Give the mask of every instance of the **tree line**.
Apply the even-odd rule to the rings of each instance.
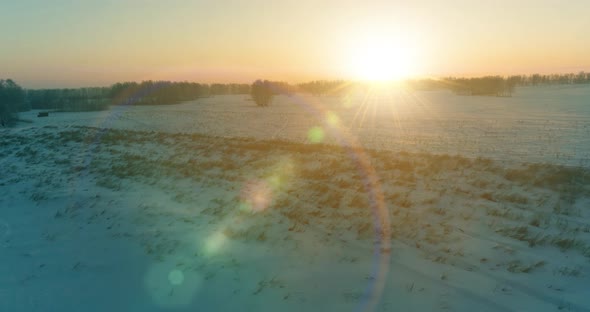
[[[32,109],[43,109],[61,111],[90,111],[106,109],[110,105],[109,96],[112,88],[104,87],[97,87],[93,88],[59,89],[26,90],[26,99]]]
[[[590,83],[590,74],[583,71],[581,71],[576,74],[575,73],[559,74],[541,75],[543,74],[521,75],[517,75],[509,77],[516,81],[518,85],[540,85],[547,84],[545,85],[568,84],[586,84]]]
[[[219,83],[209,84],[203,84],[191,82],[153,81],[115,83],[109,87],[72,88],[52,89],[35,89],[25,90],[10,79],[0,80],[0,126],[12,125],[17,119],[17,113],[34,109],[60,111],[95,111],[108,109],[111,105],[161,105],[174,104],[195,99],[217,95],[236,94],[250,94],[251,85],[234,83],[223,84]]]
[[[151,81],[129,82],[116,83],[110,87],[81,88],[71,89],[52,89],[26,90],[26,97],[32,109],[47,109],[61,111],[90,111],[107,109],[111,105],[164,105],[177,103],[215,95],[234,94],[249,94],[251,85],[234,83],[226,84],[203,84],[191,82]]]
[[[485,76],[487,77],[473,78],[448,78],[443,81],[447,88],[456,94],[467,95],[492,96],[512,96],[516,86],[516,82],[509,78],[505,78],[498,76]]]
[[[236,94],[249,94],[258,106],[268,106],[272,101],[272,97],[278,94],[308,93],[314,96],[340,96],[348,94],[352,89],[364,84],[358,82],[342,80],[317,80],[293,85],[286,82],[262,80],[257,80],[252,84],[222,83],[206,84],[190,82],[152,81],[116,83],[109,87],[101,87],[66,89],[46,89],[26,90],[10,79],[1,79],[0,84],[0,124],[4,126],[15,122],[18,112],[33,109],[39,109],[63,111],[84,111],[103,110],[112,105],[168,105],[217,95]],[[511,96],[517,86],[553,85],[560,84],[590,84],[590,74],[582,71],[578,73],[540,75],[542,74],[503,76],[489,76],[474,78],[447,77],[439,79],[422,79],[406,80],[406,85],[413,89],[420,90],[446,89],[460,95]]]
[[[4,80],[0,80],[0,126],[6,126],[11,125],[16,122],[17,118],[17,113],[20,111],[25,111],[29,109],[26,104],[25,99],[25,93],[23,89],[11,79]]]
[[[333,95],[337,96],[346,94],[350,91],[353,86],[353,82],[342,80],[317,80],[299,84],[297,86],[298,91],[303,92],[309,93],[315,96],[327,96]]]
[[[447,77],[439,79],[418,79],[405,81],[412,89],[422,90],[447,89],[457,94],[466,95],[505,96],[511,96],[517,86],[523,86],[554,85],[590,84],[590,74],[583,71],[576,74],[572,73],[543,75],[541,74],[502,76],[489,76],[473,78]]]

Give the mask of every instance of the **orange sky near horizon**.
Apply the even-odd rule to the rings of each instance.
[[[318,79],[363,79],[361,72],[388,77],[389,71],[397,71],[400,77],[416,77],[465,76],[576,72],[590,69],[590,40],[586,39],[590,24],[586,13],[590,11],[590,1],[576,1],[525,0],[515,3],[511,1],[416,1],[409,4],[404,1],[259,1],[186,1],[182,0],[162,1],[141,0],[119,1],[23,0],[0,4],[0,72],[3,78],[11,78],[27,88],[105,86],[120,81],[162,80],[248,83],[259,78],[297,82]]]

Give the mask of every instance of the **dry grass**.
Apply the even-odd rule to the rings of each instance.
[[[131,179],[163,188],[162,178],[189,180],[199,184],[223,189],[228,198],[212,200],[200,213],[216,223],[233,215],[240,203],[240,190],[244,182],[250,179],[269,180],[279,162],[286,159],[293,165],[293,174],[284,180],[289,182],[273,190],[281,195],[271,202],[268,210],[281,216],[283,224],[274,224],[287,235],[319,229],[332,236],[350,232],[359,240],[374,240],[373,203],[367,193],[366,174],[350,156],[350,150],[322,144],[301,144],[276,140],[266,141],[243,138],[229,139],[190,134],[174,134],[101,129],[80,127],[61,131],[45,136],[39,148],[31,148],[21,136],[16,135],[0,138],[0,147],[18,146],[13,153],[31,163],[50,159],[54,166],[67,169],[78,174],[91,174],[97,176],[96,185],[121,192],[125,181]],[[456,257],[464,257],[463,251],[450,248],[463,237],[457,229],[468,228],[476,221],[478,226],[488,224],[497,234],[524,242],[532,248],[539,246],[552,246],[565,252],[576,251],[590,257],[589,225],[575,223],[570,219],[588,216],[575,204],[590,194],[587,170],[548,165],[523,165],[505,169],[490,159],[471,159],[455,156],[367,150],[366,155],[383,185],[384,204],[390,217],[392,238],[433,254],[431,261],[447,263]],[[228,226],[223,233],[230,239],[244,239],[265,243],[269,242],[269,229],[259,227],[264,215],[259,213],[248,228]],[[100,149],[101,153],[89,152],[89,163],[66,160],[52,145],[74,146],[83,151]],[[194,199],[190,193],[172,188],[170,194],[178,202],[189,205]],[[542,265],[517,263],[510,266],[509,271],[525,273],[540,269]],[[558,192],[559,197],[539,201],[543,194]],[[46,157],[39,152],[43,149],[55,151],[55,155]],[[149,242],[151,253],[158,249],[156,242]],[[39,194],[31,194],[34,201],[44,200]],[[461,198],[461,203],[447,202],[453,198]],[[474,198],[477,205],[468,205]]]

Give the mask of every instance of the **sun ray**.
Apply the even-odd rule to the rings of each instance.
[[[353,128],[355,124],[357,119],[363,110],[363,109],[367,104],[367,100],[370,93],[370,91],[369,90],[365,90],[363,93],[363,99],[353,118],[353,119],[351,124]],[[359,121],[359,129],[362,124],[363,123]]]
[[[363,125],[366,117],[367,112],[371,104],[372,98],[371,99],[373,89],[371,87],[367,93],[367,97],[364,99],[366,99],[360,122],[360,124],[359,128],[362,128]]]

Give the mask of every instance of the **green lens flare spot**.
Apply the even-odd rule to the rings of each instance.
[[[219,232],[210,236],[205,243],[204,250],[205,255],[210,256],[212,256],[218,253],[226,242],[226,238],[224,234]]]
[[[179,270],[172,270],[168,275],[168,279],[171,284],[174,285],[181,285],[184,281],[184,274]]]
[[[271,177],[268,180],[269,185],[274,189],[280,187],[281,183],[281,178],[279,176],[275,175]]]
[[[334,113],[332,112],[328,112],[326,116],[327,123],[332,126],[336,126],[339,124],[339,120],[338,116]]]
[[[308,132],[308,141],[312,143],[319,143],[323,141],[325,136],[324,130],[320,127],[316,127],[318,126],[311,128]]]
[[[247,212],[251,212],[252,210],[252,208],[250,204],[246,202],[240,202],[238,206],[238,208],[240,211]]]

